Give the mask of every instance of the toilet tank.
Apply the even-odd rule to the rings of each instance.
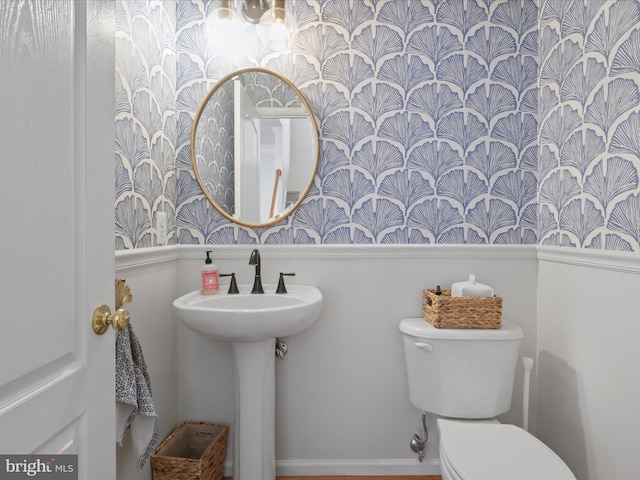
[[[405,318],[398,324],[403,336],[406,365],[411,403],[420,410],[448,417],[474,419],[491,418],[506,412],[510,409],[516,367],[523,330],[517,325],[503,320],[501,329],[437,329],[423,318]]]

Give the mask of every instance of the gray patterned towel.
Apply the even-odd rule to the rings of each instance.
[[[146,464],[159,440],[159,434],[157,424],[157,416],[152,397],[150,380],[140,344],[130,324],[126,330],[116,332],[116,414],[117,418],[116,433],[117,444],[122,447],[122,441],[127,431],[131,428],[131,437],[135,451],[139,454],[138,465],[140,471]]]

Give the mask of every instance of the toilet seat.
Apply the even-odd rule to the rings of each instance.
[[[455,480],[575,480],[575,477],[565,463],[548,447],[535,437],[524,430],[513,425],[439,418],[438,423],[440,434],[440,452],[442,468]]]

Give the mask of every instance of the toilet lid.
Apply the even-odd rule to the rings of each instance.
[[[456,421],[438,419],[440,434],[440,450],[449,467],[454,470],[455,475],[465,480],[575,480],[575,477],[565,463],[550,449],[538,439],[524,430],[513,425]]]

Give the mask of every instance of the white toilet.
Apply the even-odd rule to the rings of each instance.
[[[443,480],[576,480],[565,463],[546,445],[523,429],[513,425],[501,424],[494,418],[510,409],[515,374],[520,343],[523,336],[522,328],[504,320],[500,329],[437,329],[423,318],[404,318],[399,325],[403,337],[411,403],[422,411],[437,414],[440,437],[440,459]]]

